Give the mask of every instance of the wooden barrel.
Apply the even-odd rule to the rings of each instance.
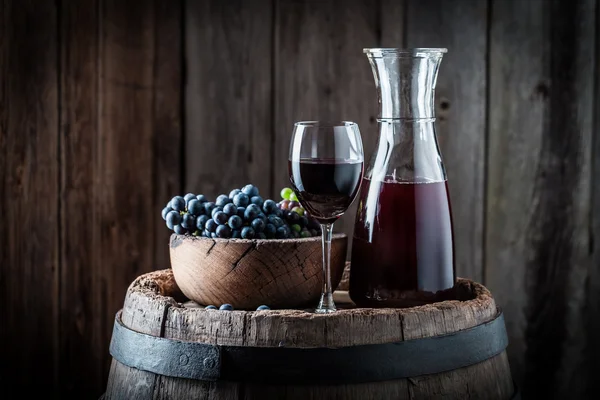
[[[141,275],[129,287],[123,308],[117,315],[111,344],[112,364],[104,399],[434,399],[512,399],[515,392],[505,351],[506,337],[503,320],[489,291],[481,285],[467,280],[458,280],[455,300],[407,309],[372,309],[348,308],[329,315],[314,314],[304,310],[236,311],[207,310],[185,298],[175,283],[171,269]]]

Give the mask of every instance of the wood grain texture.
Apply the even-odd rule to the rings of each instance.
[[[511,338],[508,353],[511,358],[513,374],[520,379],[524,376],[526,344],[525,340],[526,318],[525,311],[527,294],[525,278],[526,263],[532,257],[526,237],[530,218],[529,211],[534,193],[532,184],[536,177],[536,167],[539,157],[537,149],[541,147],[544,126],[542,122],[547,114],[548,71],[545,66],[549,51],[543,28],[545,15],[541,2],[495,1],[492,5],[492,16],[490,38],[489,160],[487,192],[486,269],[485,281],[505,310],[507,329]],[[529,54],[528,58],[518,58],[522,54]],[[510,190],[518,184],[520,190]]]
[[[154,210],[153,219],[156,223],[155,227],[154,250],[154,268],[162,269],[169,266],[169,252],[168,247],[169,231],[159,217],[157,211],[163,208],[174,195],[183,193],[183,169],[185,165],[183,146],[183,123],[182,119],[183,77],[183,0],[154,0],[154,17],[155,25],[153,30],[154,40],[153,93],[152,127],[154,140],[153,155]]]
[[[98,313],[98,264],[94,263],[96,219],[94,174],[99,136],[99,71],[98,56],[100,40],[98,36],[100,18],[99,3],[95,1],[86,3],[78,2],[67,2],[60,8],[61,124],[60,128],[61,144],[61,257],[63,262],[61,272],[60,303],[60,366],[59,379],[60,395],[81,397],[90,391],[97,395],[105,383],[106,371],[97,363],[82,362],[81,355],[87,354],[97,359],[105,359],[107,335],[100,329],[101,319],[92,317]],[[79,375],[81,379],[71,379]]]
[[[171,264],[175,278],[184,294],[189,298],[203,305],[219,305],[228,303],[237,309],[254,310],[261,305],[268,305],[273,308],[290,308],[310,306],[316,306],[321,296],[323,281],[322,246],[320,237],[300,239],[275,240],[213,239],[172,234],[170,244]],[[331,285],[335,288],[340,281],[344,268],[348,237],[342,234],[334,234],[331,246]]]
[[[155,212],[150,219],[146,210],[160,210],[167,197],[179,189],[180,109],[179,93],[181,57],[179,19],[181,12],[180,3],[157,0],[149,5],[144,2],[125,4],[100,1],[68,2],[60,8],[61,102],[61,157],[62,215],[61,250],[64,266],[61,272],[61,300],[60,387],[62,396],[98,395],[105,387],[108,368],[108,346],[114,314],[119,306],[119,297],[108,294],[123,292],[129,280],[156,264],[168,265],[168,231]],[[81,354],[88,354],[100,362],[82,362]],[[119,268],[106,268],[107,263],[117,263]],[[163,241],[163,245],[147,246],[154,241]],[[71,377],[79,374],[83,377],[75,380]]]
[[[406,35],[405,35],[407,27],[406,21],[407,15],[407,8],[408,0],[379,0],[380,4],[379,27],[379,31],[380,41],[379,46],[383,48],[406,48]]]
[[[164,327],[166,310],[170,307],[178,305],[173,298],[161,296],[161,290],[169,290],[175,296],[179,295],[178,290],[170,287],[170,282],[163,282],[160,274],[152,273],[146,275],[157,278],[153,279],[136,279],[128,289],[121,316],[123,323],[127,326],[141,333],[160,337]],[[159,377],[153,373],[128,367],[113,359],[106,389],[105,400],[144,399],[153,399]],[[112,379],[118,376],[122,379]]]
[[[580,289],[589,281],[593,263],[590,247],[590,193],[594,46],[594,1],[581,0],[573,3],[502,1],[493,2],[490,46],[490,130],[486,249],[486,282],[505,310],[510,338],[509,354],[515,376],[522,384],[524,394],[548,398],[584,398],[586,372],[584,367],[587,357],[593,357],[585,340],[585,325],[600,316],[585,314],[586,293]]]
[[[319,315],[300,310],[279,310],[255,312],[234,311],[230,312],[208,311],[198,307],[186,307],[167,296],[171,293],[182,301],[171,270],[163,270],[141,276],[130,287],[123,310],[123,322],[131,328],[145,332],[149,326],[160,327],[161,335],[166,338],[233,346],[290,347],[330,347],[393,342],[454,332],[478,325],[493,318],[497,311],[494,299],[483,286],[464,280],[459,281],[457,293],[462,302],[457,300],[410,309],[350,309],[327,315]],[[158,376],[154,388],[154,398],[184,399],[192,395],[207,399],[333,399],[380,399],[384,398],[407,399],[426,399],[440,396],[451,399],[474,398],[509,399],[513,390],[506,354],[501,354],[479,364],[440,374],[385,382],[324,386],[297,386],[246,384],[235,382],[206,382]],[[120,394],[136,386],[136,371],[118,364],[111,370],[110,385],[107,389],[107,398],[122,398]],[[146,309],[167,310],[162,316]],[[148,379],[143,379],[140,386],[149,386]],[[149,398],[139,392],[140,399]]]
[[[435,93],[437,137],[447,173],[453,216],[455,244],[455,259],[457,275],[479,281],[483,280],[483,252],[484,196],[485,192],[486,104],[487,1],[459,0],[450,2],[441,0],[407,0],[406,39],[408,47],[447,47],[448,51],[441,64]]]
[[[533,393],[535,382],[542,384],[545,379],[539,365],[549,366],[556,363],[556,374],[560,379],[552,392],[553,396],[585,398],[590,389],[589,371],[583,366],[589,356],[596,360],[600,354],[589,352],[591,344],[587,342],[584,333],[590,321],[600,320],[600,313],[597,308],[594,315],[586,315],[585,308],[588,302],[584,288],[600,265],[593,265],[592,243],[590,233],[594,222],[589,218],[592,212],[590,178],[593,170],[592,155],[595,74],[594,63],[599,58],[595,50],[596,8],[598,3],[594,0],[580,0],[570,4],[554,0],[551,10],[551,83],[550,102],[551,108],[550,131],[559,139],[546,142],[541,151],[549,150],[551,155],[546,162],[546,168],[553,171],[539,180],[548,196],[537,211],[542,233],[554,232],[544,239],[544,248],[537,248],[537,255],[544,265],[536,272],[538,284],[534,292],[536,300],[529,308],[528,349],[527,359],[534,362],[529,366],[527,377],[532,377],[532,384],[524,389],[528,393]],[[558,304],[546,316],[538,311],[546,307],[549,277],[558,279],[549,287],[558,286],[560,281],[565,289],[556,299],[563,296],[565,303],[564,313],[565,331],[560,360],[556,361],[545,351],[547,343],[554,343],[560,339],[562,334],[551,329],[553,319],[560,315],[562,306]],[[554,188],[557,184],[565,189],[571,184],[571,193],[565,192],[565,199]],[[554,212],[554,207],[559,207],[562,214],[552,216],[549,221],[540,221]],[[563,281],[560,275],[567,261],[569,266],[567,279]],[[538,326],[540,315],[549,319]],[[562,163],[554,161],[557,156],[562,157]],[[549,270],[546,265],[554,265]]]
[[[376,119],[377,111],[377,99],[374,80],[366,57],[361,50],[365,47],[378,47],[378,8],[373,6],[374,2],[363,0],[352,0],[304,1],[286,0],[277,2],[275,22],[275,113],[274,120],[275,138],[273,174],[275,190],[290,185],[287,168],[290,141],[294,123],[303,120],[349,120],[357,123],[361,132],[366,163],[374,149],[378,135]],[[357,204],[356,200],[334,227],[335,231],[344,233],[352,237]]]
[[[213,198],[222,193],[228,193],[234,188],[239,188],[249,183],[256,185],[265,199],[273,195],[271,186],[272,112],[271,58],[272,36],[272,0],[240,1],[207,0],[186,2],[185,23],[186,84],[185,89],[185,153],[186,157],[185,180],[185,191],[204,194]]]
[[[0,170],[2,174],[0,181],[0,300],[3,306],[3,314],[0,326],[0,351],[2,382],[9,386],[19,387],[20,396],[27,397],[35,391],[54,393],[56,388],[59,332],[58,321],[59,306],[58,288],[60,267],[59,250],[59,140],[58,135],[59,111],[56,6],[54,2],[16,1],[7,0],[0,3]],[[35,388],[30,385],[32,376],[36,377]]]
[[[586,389],[585,396],[590,399],[597,395],[597,376],[592,372],[593,366],[600,357],[600,343],[597,339],[600,335],[600,278],[600,59],[600,2],[596,0],[595,71],[594,114],[592,158],[593,166],[591,183],[592,187],[592,207],[591,220],[592,226],[590,242],[590,250],[593,254],[593,258],[589,272],[589,278],[585,289],[587,301],[585,310],[587,311],[585,319],[586,325],[585,329],[587,346],[586,351],[588,355],[586,361]]]
[[[142,273],[151,270],[153,266],[154,250],[150,245],[154,239],[154,228],[158,218],[148,218],[149,210],[155,210],[153,195],[153,170],[154,128],[152,116],[154,111],[154,89],[155,31],[155,11],[153,6],[142,0],[132,1],[104,0],[100,5],[99,52],[98,135],[93,162],[94,202],[91,218],[94,229],[92,237],[93,245],[88,269],[93,269],[94,286],[92,290],[93,312],[98,345],[94,355],[99,361],[97,367],[105,380],[110,358],[107,349],[111,336],[114,317],[122,302],[122,296],[132,279]]]

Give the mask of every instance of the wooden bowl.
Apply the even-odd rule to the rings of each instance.
[[[227,302],[237,309],[253,310],[263,304],[275,309],[315,306],[320,298],[323,283],[321,238],[248,240],[240,239],[214,239],[173,234],[170,240],[170,252],[171,264],[175,280],[185,296],[201,304],[218,306]],[[344,234],[334,234],[332,241],[331,262],[332,288],[336,288],[342,276],[345,264],[348,237]]]

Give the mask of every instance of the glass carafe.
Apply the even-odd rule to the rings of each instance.
[[[437,141],[435,129],[434,96],[438,69],[446,49],[364,49],[372,68],[378,93],[380,111],[378,120],[379,141],[364,174],[356,218],[352,246],[350,284],[350,296],[357,305],[363,307],[408,307],[440,301],[451,297],[455,279],[453,232],[451,210],[445,171]]]

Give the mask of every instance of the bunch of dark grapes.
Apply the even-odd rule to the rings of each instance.
[[[290,202],[289,187],[282,190],[283,200],[278,203],[270,199],[265,200],[260,196],[259,191],[254,185],[248,184],[242,188],[232,190],[229,195],[223,194],[219,195],[214,202],[208,201],[205,195],[196,195],[189,193],[184,196],[175,196],[162,211],[162,216],[168,228],[179,234],[187,234],[212,238],[273,239],[300,238],[310,237],[320,235],[320,226],[317,221],[309,216],[296,200]],[[288,198],[283,197],[285,191]]]

